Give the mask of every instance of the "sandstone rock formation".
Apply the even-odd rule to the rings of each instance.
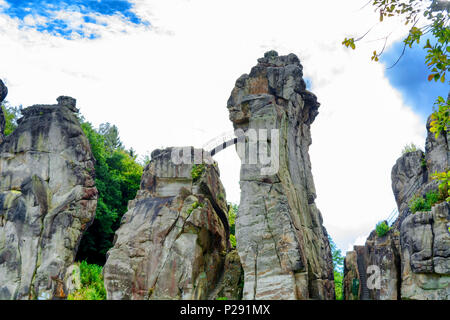
[[[120,227],[116,233],[113,248],[107,253],[107,261],[104,268],[104,278],[108,299],[207,299],[214,293],[224,268],[225,257],[230,248],[225,191],[220,181],[217,163],[207,164],[175,163],[172,159],[172,147],[164,150],[154,150],[150,164],[145,168],[141,183],[141,187],[135,199],[129,203],[128,212],[123,216]],[[202,150],[188,148],[188,154],[204,154]]]
[[[4,137],[5,122],[5,118],[3,112],[3,110],[4,109],[0,108],[0,143],[3,141]],[[2,102],[3,102],[7,95],[8,91],[7,87],[4,84],[2,80],[0,80],[0,106]]]
[[[82,130],[77,119],[74,99],[58,98],[70,103],[51,105],[35,105],[24,109],[17,129],[0,144],[0,299],[40,299],[63,298],[68,294],[63,282],[67,279],[67,269],[73,262],[77,248],[84,230],[92,223],[95,214],[97,191],[94,185],[94,164],[89,143]]]
[[[445,202],[433,206],[432,212],[418,212],[405,218],[401,226],[401,270],[402,274],[401,295],[402,299],[450,300],[450,205]]]
[[[224,270],[222,274],[222,277],[219,281],[214,292],[210,296],[210,300],[216,300],[225,298],[228,300],[241,300],[242,296],[244,280],[244,275],[242,267],[239,256],[236,250],[232,250],[226,255],[224,265]]]
[[[348,252],[345,260],[344,281],[344,291],[345,299],[355,299],[351,285],[356,278],[360,284],[356,298],[381,300],[394,299],[416,299],[420,300],[431,299],[450,299],[450,221],[449,204],[445,202],[434,205],[431,212],[422,212],[410,213],[409,204],[414,196],[424,196],[429,192],[438,189],[439,182],[430,178],[432,173],[448,170],[450,157],[449,144],[449,134],[436,137],[430,130],[430,117],[427,122],[428,133],[424,152],[418,151],[407,153],[398,159],[392,170],[392,188],[397,203],[399,214],[390,231],[384,237],[378,237],[374,230],[367,240],[365,246],[355,246],[354,251]],[[368,266],[375,266],[379,268],[379,276],[380,282],[377,287],[373,281],[376,279],[375,272],[368,272]],[[358,275],[352,270],[359,270]]]
[[[247,134],[246,153],[239,152],[242,161],[240,177],[241,196],[239,212],[236,222],[236,232],[237,248],[245,274],[243,299],[334,299],[334,279],[331,252],[327,233],[322,223],[322,216],[315,204],[316,195],[308,152],[311,141],[310,127],[318,112],[319,103],[314,95],[306,90],[305,82],[302,78],[302,66],[296,55],[279,56],[274,50],[266,53],[248,75],[244,74],[237,80],[228,102],[229,115],[235,129],[241,129]],[[264,136],[259,143],[260,151],[255,150],[250,140],[256,135]],[[271,158],[275,168],[274,173],[263,160],[264,156]],[[266,138],[260,129],[268,130]],[[271,153],[264,149],[265,145],[270,149],[274,147]],[[276,164],[279,160],[279,169]]]

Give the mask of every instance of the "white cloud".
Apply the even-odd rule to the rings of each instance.
[[[355,245],[356,246],[360,246],[365,245],[366,240],[369,235],[369,234],[362,236],[358,236],[351,245],[349,245],[346,251],[353,251]]]
[[[382,65],[369,62],[371,53],[380,42],[361,43],[358,50],[352,52],[342,47],[341,41],[353,31],[361,33],[376,24],[378,18],[370,7],[359,11],[367,0],[315,1],[282,0],[275,2],[266,0],[244,1],[177,0],[173,1],[135,1],[134,9],[139,18],[151,20],[151,29],[133,26],[117,16],[99,17],[107,27],[84,23],[83,27],[102,35],[98,40],[77,39],[71,41],[30,30],[18,31],[18,22],[0,14],[0,69],[9,86],[9,101],[14,104],[54,103],[57,96],[64,94],[76,97],[83,114],[96,125],[107,121],[116,124],[127,147],[133,147],[141,154],[159,147],[190,145],[201,146],[213,137],[232,129],[226,103],[235,81],[242,73],[247,73],[266,50],[275,49],[281,54],[295,53],[301,58],[306,78],[312,79],[312,89],[321,103],[320,113],[312,127],[313,141],[311,152],[313,171],[318,195],[317,203],[323,214],[325,226],[340,248],[344,249],[359,236],[369,233],[376,223],[387,216],[395,204],[391,189],[390,171],[404,144],[412,142],[423,145],[425,130],[418,117],[403,101],[384,76]],[[228,200],[239,203],[239,163],[234,151],[230,148],[217,155]],[[375,30],[367,40],[376,39],[392,26],[398,31],[390,37],[397,40],[405,30],[394,23]],[[81,21],[73,14],[74,27]]]

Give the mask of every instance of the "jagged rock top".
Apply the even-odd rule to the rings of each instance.
[[[258,59],[258,64],[252,68],[249,74],[244,74],[236,80],[235,86],[227,103],[227,107],[230,111],[230,120],[237,126],[247,123],[252,111],[256,112],[258,110],[249,110],[248,105],[249,101],[257,99],[266,100],[263,104],[276,104],[287,107],[287,101],[291,100],[296,101],[295,94],[300,95],[308,112],[302,112],[303,122],[310,125],[314,120],[318,113],[318,109],[320,105],[317,101],[317,97],[312,93],[306,89],[306,85],[303,79],[303,68],[298,57],[292,53],[285,56],[279,56],[277,52],[273,50],[265,53],[264,57]]]

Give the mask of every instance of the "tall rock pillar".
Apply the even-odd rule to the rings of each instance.
[[[144,171],[141,182],[141,187],[135,199],[129,203],[128,212],[123,216],[120,227],[116,232],[114,246],[108,252],[104,272],[105,285],[108,299],[115,300],[179,299],[194,300],[211,299],[217,288],[223,271],[227,253],[230,248],[225,191],[220,181],[217,164],[195,163],[179,163],[172,158],[173,148],[153,151],[151,161]],[[202,158],[203,150],[183,147],[184,155],[199,154]]]
[[[97,201],[97,191],[94,184],[94,161],[88,141],[83,132],[76,115],[75,99],[68,97],[58,97],[58,105],[35,105],[22,110],[23,117],[18,120],[18,127],[0,143],[0,300],[9,299],[42,299],[65,298],[67,291],[64,284],[67,276],[67,268],[73,263],[79,243],[84,232],[94,219]]]
[[[334,281],[331,251],[327,233],[322,223],[322,216],[315,203],[316,194],[311,169],[310,158],[308,152],[311,141],[310,127],[318,113],[319,104],[315,96],[305,89],[305,83],[302,77],[302,66],[296,55],[279,56],[274,50],[265,54],[251,70],[250,74],[244,74],[237,80],[228,102],[229,115],[235,129],[245,133],[246,144],[238,144],[237,149],[242,161],[240,176],[241,197],[239,211],[236,223],[237,248],[245,274],[243,299],[334,299]]]

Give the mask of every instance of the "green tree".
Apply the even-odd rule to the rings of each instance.
[[[119,136],[119,131],[117,127],[107,122],[107,123],[100,124],[98,132],[104,137],[104,140],[106,148],[109,152],[113,152],[114,150],[123,149],[123,146]]]
[[[5,126],[4,135],[7,136],[11,134],[15,129],[17,126],[17,120],[20,118],[22,107],[16,107],[10,106],[6,103],[1,106],[2,108],[5,119]]]
[[[341,251],[334,242],[330,236],[328,237],[331,249],[334,270],[335,292],[336,296],[336,300],[343,300],[343,271],[344,257],[341,252]]]
[[[233,248],[236,248],[235,227],[235,220],[237,215],[238,209],[238,205],[230,203],[228,203],[229,207],[228,216],[229,225],[230,229],[230,242]]]
[[[103,265],[106,257],[106,253],[112,246],[114,235],[120,224],[120,219],[126,211],[128,201],[135,197],[140,185],[143,168],[136,160],[136,155],[132,152],[124,150],[118,134],[117,128],[108,124],[101,125],[99,130],[94,129],[91,123],[84,121],[81,125],[90,143],[93,155],[96,160],[95,166],[96,174],[95,182],[99,193],[95,220],[86,232],[80,244],[77,256],[77,260],[86,260],[90,263]]]

